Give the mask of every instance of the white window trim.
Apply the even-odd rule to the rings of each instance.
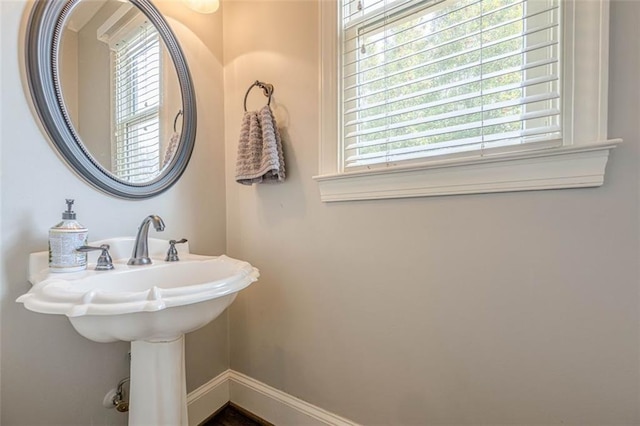
[[[608,85],[609,0],[588,1],[576,0],[563,0],[564,29],[562,36],[573,49],[565,49],[563,72],[563,115],[566,121],[563,127],[563,143],[561,147],[494,154],[490,156],[431,160],[416,165],[343,172],[339,139],[338,83],[339,55],[338,0],[324,0],[320,3],[320,132],[319,175],[314,177],[319,185],[321,200],[325,202],[501,192],[568,188],[597,187],[603,184],[609,153],[622,139],[607,139]]]

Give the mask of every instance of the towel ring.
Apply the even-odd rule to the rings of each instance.
[[[183,115],[183,112],[181,108],[176,115],[174,119],[173,127],[174,133],[177,133],[177,122],[180,116]]]
[[[272,94],[273,96],[274,88],[273,84],[266,83],[256,80],[249,88],[246,93],[244,99],[244,111],[247,112],[247,108],[246,104],[248,96],[253,87],[258,87],[262,89],[265,97],[268,97],[268,101],[267,105],[270,105]]]

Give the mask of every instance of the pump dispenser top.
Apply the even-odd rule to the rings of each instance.
[[[74,203],[74,199],[66,199],[67,209],[66,211],[62,213],[62,219],[65,220],[75,220],[76,218],[76,214],[73,210],[72,212],[72,207]]]

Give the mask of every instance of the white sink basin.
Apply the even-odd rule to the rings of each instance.
[[[149,254],[153,261],[152,265],[130,266],[126,265],[133,245],[133,238],[126,237],[93,242],[89,245],[109,244],[115,268],[110,271],[93,271],[98,252],[91,252],[87,271],[68,273],[53,273],[48,271],[48,252],[33,253],[30,258],[30,280],[34,286],[29,292],[19,297],[17,301],[23,303],[27,309],[44,314],[62,314],[67,316],[77,331],[88,339],[99,342],[128,341],[142,340],[149,341],[164,341],[176,339],[181,335],[200,328],[214,319],[230,305],[239,291],[256,281],[259,275],[258,270],[248,263],[224,256],[215,257],[190,254],[188,244],[177,245],[180,262],[165,262],[164,258],[168,247],[168,241],[149,238]]]
[[[220,315],[235,299],[237,292],[255,282],[259,276],[258,270],[246,262],[223,256],[214,257],[191,254],[187,243],[176,246],[180,260],[176,262],[164,262],[169,244],[167,240],[149,238],[148,243],[152,265],[128,266],[127,262],[132,251],[134,240],[133,236],[92,242],[91,246],[109,245],[115,269],[108,271],[94,271],[99,252],[90,252],[87,271],[68,273],[51,273],[48,268],[48,252],[32,253],[29,262],[29,280],[33,285],[32,290],[16,299],[29,310],[44,314],[66,315],[76,330],[86,338],[98,342],[131,341],[131,371],[129,425],[187,425],[186,387],[184,365],[184,334],[202,327]]]

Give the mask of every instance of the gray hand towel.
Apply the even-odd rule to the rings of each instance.
[[[171,137],[170,141],[166,150],[163,162],[161,166],[161,170],[171,161],[175,153],[180,140],[180,134],[174,132]]]
[[[274,183],[284,181],[285,177],[284,159],[281,138],[277,128],[275,119],[268,104],[259,111],[245,112],[242,123],[238,149],[236,168],[236,182],[246,185],[256,183]]]

